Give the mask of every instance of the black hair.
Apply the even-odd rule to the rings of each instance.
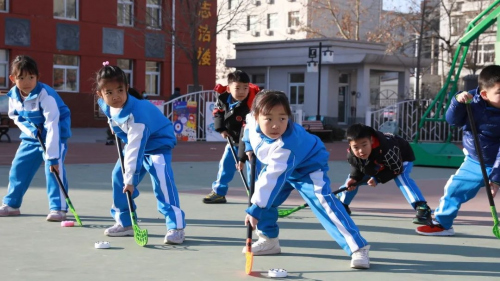
[[[359,140],[365,138],[371,139],[371,137],[375,134],[375,130],[371,127],[360,123],[352,125],[347,129],[346,136],[348,142]]]
[[[243,83],[250,83],[250,79],[248,75],[248,74],[243,71],[239,70],[237,70],[233,72],[229,74],[228,73],[227,79],[228,85],[234,82]]]
[[[39,72],[38,69],[37,64],[34,59],[28,56],[24,55],[19,55],[12,61],[11,66],[11,75],[15,77],[19,76],[23,74],[29,74],[39,76]]]
[[[100,91],[103,85],[108,82],[116,82],[120,84],[124,84],[127,88],[128,84],[129,86],[128,82],[127,77],[123,70],[119,67],[117,66],[113,66],[108,64],[108,65],[103,66],[95,75],[96,75],[95,80],[95,91]]]
[[[252,110],[257,118],[260,114],[265,115],[269,114],[272,109],[273,108],[278,105],[282,105],[287,115],[290,117],[292,113],[287,95],[284,92],[275,90],[263,90],[258,93],[255,98],[252,105]]]
[[[129,94],[134,97],[140,100],[143,99],[144,99],[142,95],[135,89],[131,87],[128,90],[128,94]]]
[[[179,88],[181,87],[176,87],[175,86],[174,91],[179,91],[179,93],[181,89]]]
[[[480,88],[480,90],[486,90],[492,88],[496,83],[500,83],[500,66],[498,65],[491,65],[484,67],[479,75],[478,81]]]

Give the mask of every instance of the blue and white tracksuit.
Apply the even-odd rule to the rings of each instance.
[[[463,140],[464,152],[466,155],[465,160],[455,174],[450,177],[444,188],[444,194],[440,201],[439,205],[434,212],[435,219],[446,229],[451,228],[461,206],[461,204],[466,202],[475,197],[481,187],[485,186],[478,158],[478,153],[475,148],[474,144],[474,140],[467,113],[465,104],[460,103],[453,97],[449,108],[446,114],[446,121],[453,126],[459,127],[463,127]],[[500,109],[488,105],[486,101],[482,99],[479,93],[479,88],[470,92],[474,97],[471,104],[471,108],[476,127],[486,169],[490,181],[500,185]]]
[[[166,219],[167,229],[185,229],[185,214],[180,208],[180,202],[171,167],[172,151],[176,144],[176,139],[171,121],[162,114],[153,104],[146,100],[139,100],[129,94],[126,103],[120,111],[112,116],[110,108],[102,99],[98,99],[98,104],[107,117],[110,125],[115,134],[126,143],[124,150],[124,160],[125,174],[122,173],[120,160],[118,160],[112,173],[113,199],[111,214],[117,223],[125,227],[132,225],[126,195],[123,191],[124,185],[130,184],[135,187],[132,197],[135,198],[139,196],[137,186],[148,171],[150,174],[154,192],[157,199],[157,210],[164,215]]]
[[[68,186],[64,164],[67,148],[67,140],[71,135],[70,128],[71,124],[70,111],[55,90],[39,81],[32,92],[23,100],[16,85],[8,92],[9,102],[9,109],[8,114],[21,131],[21,142],[13,161],[9,176],[8,194],[3,198],[3,203],[13,208],[21,207],[23,197],[40,165],[45,159],[45,169],[47,190],[50,210],[58,210],[67,211],[67,206],[64,195],[60,189],[55,175],[50,172],[50,165],[58,165],[61,179],[67,192]],[[36,135],[38,127],[41,131],[41,137],[45,144],[47,152],[45,155]]]
[[[278,227],[276,223],[278,218],[277,208],[288,196],[293,189],[297,190],[308,204],[326,230],[349,255],[368,244],[366,240],[362,237],[357,227],[345,210],[341,202],[331,194],[330,181],[327,175],[329,154],[319,138],[306,132],[304,128],[290,121],[284,134],[279,138],[275,140],[269,138],[263,134],[254,118],[249,115],[244,132],[245,150],[254,152],[258,160],[262,165],[262,169],[255,184],[255,191],[250,202],[254,204],[245,211],[259,220],[257,227],[265,235],[271,238],[278,237]]]

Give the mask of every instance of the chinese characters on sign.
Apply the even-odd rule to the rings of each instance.
[[[211,66],[211,54],[210,49],[199,46],[197,56],[198,60],[198,64],[202,66]],[[200,24],[198,27],[198,41],[202,43],[205,42],[211,43],[211,32],[208,24]],[[212,4],[207,2],[208,1],[203,1],[198,14],[203,20],[207,20],[212,17],[211,8]]]

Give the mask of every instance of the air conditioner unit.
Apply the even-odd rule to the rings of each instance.
[[[295,0],[286,0],[289,2],[295,2]]]
[[[294,34],[295,30],[292,28],[287,28],[286,31],[287,34]]]
[[[256,6],[260,5],[260,1],[258,0],[252,0],[252,4]]]
[[[252,36],[257,37],[261,34],[257,31],[256,30],[252,30],[251,33]]]
[[[269,4],[274,4],[274,0],[266,0],[266,3]]]
[[[266,28],[265,34],[268,36],[273,36],[273,30],[267,29]]]

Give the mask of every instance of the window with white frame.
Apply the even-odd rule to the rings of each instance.
[[[477,62],[475,62],[479,65],[488,64],[494,63],[495,59],[495,46],[492,42],[491,44],[484,44],[477,46],[478,47],[477,56]],[[474,44],[469,52],[471,52],[474,60],[472,61],[475,61],[476,54],[476,45]]]
[[[56,90],[66,92],[78,92],[79,88],[79,56],[63,55],[53,55],[53,88]]]
[[[291,73],[289,77],[289,92],[290,104],[293,105],[304,104],[305,82],[305,74],[303,73]]]
[[[8,51],[4,49],[0,49],[0,88],[4,88],[2,89],[8,88],[8,84],[9,78],[8,80],[9,72],[9,71]]]
[[[65,19],[74,20],[78,20],[78,0],[54,0],[53,3],[53,12],[54,18]]]
[[[237,40],[238,38],[238,30],[227,30],[227,39],[233,41]]]
[[[133,20],[133,16],[134,4],[133,0],[118,0],[117,11],[117,24],[121,26],[132,26],[134,25]]]
[[[128,82],[130,87],[133,87],[133,60],[127,59],[117,59],[117,66],[121,68],[123,70],[127,77]]]
[[[247,31],[258,31],[258,16],[256,15],[251,15],[247,16]]]
[[[460,16],[456,17],[451,17],[451,35],[458,35],[462,34],[465,30],[466,25],[464,16]]]
[[[147,95],[159,96],[160,92],[160,70],[161,64],[157,62],[151,61],[147,61],[146,64],[146,74],[145,78],[146,78],[145,90]]]
[[[161,29],[161,11],[162,13],[161,6],[161,0],[147,0],[146,9],[146,23],[149,28],[157,29]]]
[[[299,11],[291,11],[293,12],[288,12],[288,27],[298,27],[300,24],[300,16]]]
[[[228,10],[234,9],[238,9],[238,8],[239,3],[240,5],[239,0],[228,0]]]
[[[278,20],[278,13],[269,13],[271,14],[267,14],[267,29],[273,30],[277,28]]]
[[[0,0],[0,12],[9,12],[9,1],[7,0]]]

